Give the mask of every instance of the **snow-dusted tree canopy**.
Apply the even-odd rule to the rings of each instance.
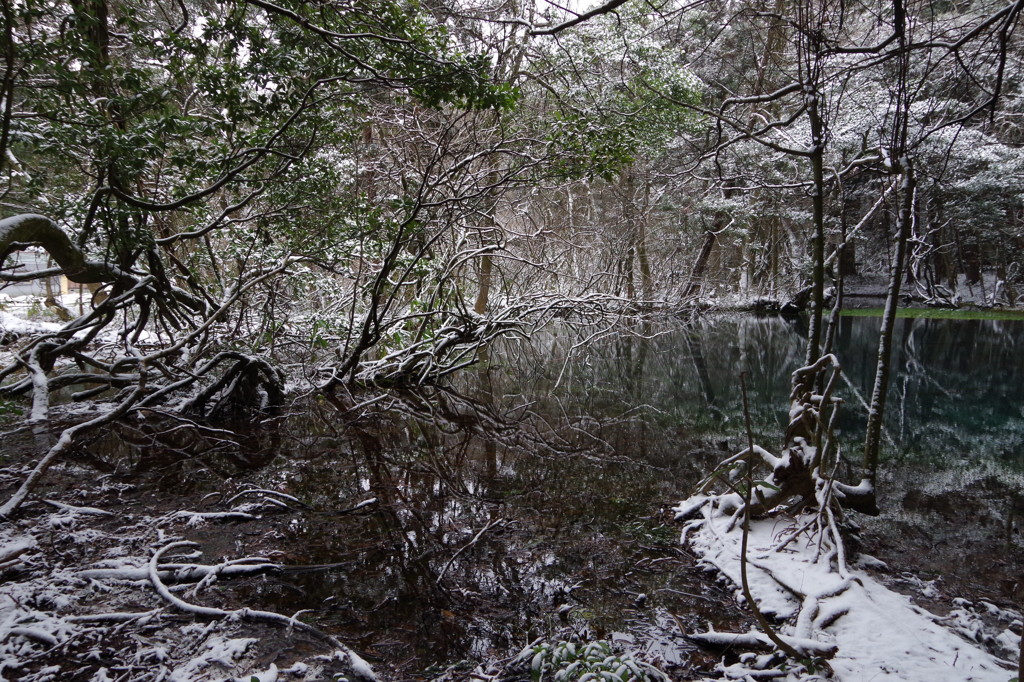
[[[896,183],[906,161],[917,169],[906,295],[951,303],[972,295],[988,273],[997,286],[983,291],[989,302],[1015,303],[1020,273],[1020,168],[1015,36],[1016,7],[980,2],[964,6],[806,4],[705,6],[614,4],[571,26],[542,10],[468,5],[419,10],[401,3],[286,5],[246,2],[194,7],[186,3],[26,3],[5,6],[2,155],[6,255],[27,245],[45,248],[70,281],[89,285],[92,305],[51,339],[33,341],[5,374],[4,394],[25,395],[31,388],[24,367],[43,366],[37,380],[99,338],[118,337],[102,354],[91,351],[91,387],[125,387],[146,373],[150,405],[205,390],[189,407],[202,413],[240,403],[224,374],[247,378],[274,396],[290,379],[330,387],[353,382],[420,383],[472,361],[481,340],[558,309],[657,309],[762,296],[784,302],[812,283],[810,302],[818,305],[829,276],[887,270],[898,202]],[[11,267],[0,275],[11,282],[40,276]]]

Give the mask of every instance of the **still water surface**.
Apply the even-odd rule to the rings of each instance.
[[[887,424],[890,456],[925,459],[943,468],[965,460],[996,460],[1020,472],[1024,464],[1024,320],[966,320],[906,318],[897,320]],[[739,374],[746,371],[756,427],[767,445],[777,441],[784,426],[789,374],[803,363],[804,329],[800,321],[748,317],[711,319],[690,330],[673,330],[649,339],[614,338],[580,352],[570,371],[578,384],[585,384],[589,376],[596,390],[671,415],[691,431],[741,438]],[[837,336],[837,353],[843,365],[844,381],[840,394],[846,402],[841,425],[850,451],[859,444],[865,413],[863,402],[869,398],[873,387],[880,317],[843,317]]]
[[[739,374],[746,371],[756,436],[770,450],[779,444],[787,408],[789,374],[803,362],[800,322],[744,317],[708,319],[692,327],[646,328],[589,335],[558,328],[492,349],[490,364],[464,374],[451,389],[392,394],[344,414],[326,401],[260,435],[253,451],[212,453],[171,466],[139,458],[135,467],[161,489],[193,490],[197,500],[211,488],[246,484],[286,491],[302,500],[308,509],[272,516],[227,538],[221,529],[198,530],[200,542],[229,551],[273,553],[285,563],[304,566],[274,579],[232,587],[241,601],[291,612],[310,608],[318,625],[339,634],[380,667],[403,679],[430,679],[445,667],[510,655],[538,636],[555,636],[569,627],[593,637],[628,639],[683,674],[708,662],[681,639],[679,628],[746,627],[727,590],[713,583],[680,547],[669,510],[714,463],[744,446]],[[1024,453],[1024,321],[904,319],[899,323],[887,430],[890,444],[881,486],[885,515],[866,524],[865,547],[900,569],[944,579],[949,594],[1012,600],[1021,563],[1019,524]],[[864,416],[859,397],[871,393],[878,318],[843,318],[837,349],[845,368],[843,436],[845,454],[855,465]],[[984,575],[957,576],[957,569],[976,560],[994,567]]]

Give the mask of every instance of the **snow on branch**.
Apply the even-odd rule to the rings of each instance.
[[[0,257],[5,258],[13,251],[29,245],[38,245],[45,249],[58,265],[65,276],[71,281],[82,284],[103,283],[119,281],[132,287],[138,278],[125,272],[113,263],[88,260],[84,252],[75,245],[53,220],[39,214],[23,214],[0,220]],[[0,279],[6,279],[7,276],[0,274]],[[37,276],[46,276],[41,271]]]
[[[609,0],[609,1],[571,19],[554,26],[547,28],[534,28],[528,32],[532,35],[553,35],[584,22],[594,17],[608,13],[625,4],[626,0]]]
[[[368,664],[354,652],[334,637],[296,619],[273,612],[243,608],[235,610],[227,610],[190,603],[173,594],[160,577],[159,563],[162,557],[171,550],[183,547],[191,547],[196,544],[188,541],[177,541],[167,544],[154,553],[147,567],[148,576],[154,588],[162,598],[177,609],[193,615],[218,619],[234,619],[249,620],[281,625],[291,630],[300,630],[325,642],[344,653],[355,678],[370,682],[374,682],[378,679]]]
[[[247,577],[281,572],[283,567],[262,557],[250,557],[243,559],[228,561],[214,565],[175,563],[161,564],[157,566],[158,577],[164,583],[187,583],[201,581],[212,576],[228,578]],[[149,567],[121,566],[106,568],[95,568],[80,570],[75,575],[80,578],[88,580],[116,580],[132,582],[151,579]]]

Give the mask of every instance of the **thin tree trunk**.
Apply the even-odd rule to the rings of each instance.
[[[717,240],[717,233],[714,227],[706,231],[704,241],[700,252],[694,264],[684,296],[686,298],[694,297],[699,294],[701,287],[701,281],[703,278],[714,246]]]
[[[482,315],[486,312],[492,283],[492,256],[489,254],[483,254],[480,260],[479,285],[477,295],[474,306],[474,310],[477,314]]]
[[[641,278],[642,296],[646,305],[651,305],[654,297],[652,275],[648,251],[648,243],[647,220],[649,215],[650,201],[650,174],[645,172],[643,178],[644,186],[642,208],[637,223],[637,256],[640,269]]]
[[[636,295],[634,262],[637,258],[638,244],[635,197],[634,168],[630,167],[622,173],[620,182],[622,221],[625,234],[626,252],[622,264],[623,280],[625,287],[627,300],[635,303]]]
[[[825,146],[823,122],[820,115],[818,96],[813,95],[808,110],[812,139],[811,157],[812,167],[812,199],[813,213],[811,310],[806,357],[806,364],[810,365],[818,359],[821,349],[825,269],[824,246],[825,236],[823,159]]]
[[[863,477],[874,486],[876,480],[883,418],[890,373],[892,342],[901,284],[906,261],[908,241],[911,233],[914,216],[915,188],[916,184],[913,170],[908,160],[904,160],[901,203],[897,218],[897,236],[891,268],[885,308],[882,318],[877,359],[875,382],[869,407],[863,461]]]
[[[488,252],[481,255],[480,260],[478,288],[477,296],[474,305],[474,311],[480,315],[485,314],[489,301],[489,297],[492,286],[493,272],[493,259],[491,254]],[[491,238],[496,230],[497,224],[496,214],[497,206],[497,197],[491,195],[488,199],[488,204],[485,215],[484,228],[480,232],[481,248],[489,247],[495,243]],[[488,185],[493,186],[497,183],[498,174],[496,170],[488,174],[487,181]]]
[[[0,171],[3,171],[9,160],[8,157],[16,75],[16,70],[15,66],[16,58],[14,35],[14,17],[12,5],[10,0],[2,0],[2,13],[4,22],[3,37],[4,76],[0,85],[0,97],[3,103],[3,110],[0,114],[0,155]]]
[[[653,282],[647,247],[647,233],[645,220],[641,219],[638,224],[637,237],[637,257],[640,269],[641,281],[641,294],[645,305],[650,305],[653,300]]]
[[[700,293],[704,276],[714,247],[717,241],[718,234],[728,226],[727,216],[719,215],[715,219],[711,227],[706,230],[703,243],[690,275],[688,283],[684,292],[684,298],[688,299],[695,297]],[[728,199],[733,195],[734,190],[727,181],[722,190],[722,197]]]

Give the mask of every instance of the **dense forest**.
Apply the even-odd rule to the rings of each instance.
[[[232,386],[261,385],[264,403],[280,403],[285,381],[306,381],[326,389],[350,383],[414,383],[433,380],[473,359],[476,346],[499,333],[549,317],[618,314],[655,309],[685,313],[705,304],[760,298],[822,307],[823,290],[856,273],[888,272],[893,244],[902,244],[903,295],[951,305],[969,294],[987,304],[1015,304],[1020,281],[1022,171],[1016,5],[792,3],[727,5],[615,3],[597,8],[585,22],[543,7],[370,4],[7,3],[4,10],[3,120],[0,135],[4,255],[31,244],[45,248],[55,267],[42,272],[3,271],[8,282],[59,272],[93,292],[88,311],[55,310],[69,321],[62,332],[24,348],[3,375],[5,396],[83,383],[95,391],[146,384],[134,399],[150,405],[191,395],[188,409],[202,414],[246,402]],[[97,354],[90,343],[107,332],[118,338]],[[55,364],[80,363],[83,371],[52,376]]]
[[[679,509],[681,519],[709,504],[744,520],[744,556],[749,521],[788,500],[822,510],[816,523],[845,578],[843,540],[832,511],[879,512],[875,489],[897,305],[1013,307],[1024,301],[1024,136],[1019,23],[1024,0],[848,2],[844,0],[615,0],[594,6],[385,0],[70,0],[2,0],[0,108],[0,283],[9,286],[61,277],[82,294],[74,304],[48,290],[40,328],[1,329],[0,414],[19,413],[19,427],[40,437],[32,465],[8,471],[12,494],[0,502],[0,516],[15,520],[49,469],[89,434],[130,417],[167,419],[164,429],[206,429],[206,435],[236,433],[301,401],[332,405],[344,414],[374,403],[382,390],[433,387],[487,361],[500,339],[529,336],[552,321],[601,336],[627,320],[632,334],[650,335],[649,321],[735,308],[807,314],[805,367],[794,375],[784,456],[777,457],[752,442],[720,466],[747,463],[746,483]],[[833,354],[837,314],[845,298],[867,292],[886,298],[858,480],[844,484],[824,471],[836,448],[831,431],[841,360]],[[780,641],[755,609],[772,642],[793,659],[812,654]],[[42,270],[24,266],[26,253],[46,258]],[[50,406],[69,401],[93,406],[78,410]],[[21,554],[0,552],[0,568]],[[754,461],[770,470],[755,482]]]

